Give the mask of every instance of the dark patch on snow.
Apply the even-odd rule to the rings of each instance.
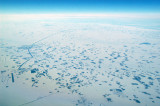
[[[137,103],[141,103],[139,100],[135,99],[132,99]]]
[[[40,70],[37,68],[35,68],[31,70],[31,73],[35,73]]]
[[[133,85],[139,85],[136,83],[130,83]]]
[[[142,42],[144,43],[140,43],[140,45],[151,45],[151,43],[147,42]]]

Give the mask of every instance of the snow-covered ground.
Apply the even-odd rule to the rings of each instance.
[[[18,18],[6,17],[4,16],[0,21],[0,106],[73,106],[77,105],[80,106],[120,106],[118,105],[127,106],[160,106],[160,30],[158,26],[160,26],[155,20],[146,19],[118,18],[73,18],[43,18]]]

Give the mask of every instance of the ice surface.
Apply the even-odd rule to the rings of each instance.
[[[160,102],[160,38],[160,32],[159,28],[155,28],[153,23],[151,28],[145,24],[144,26],[136,20],[132,19],[125,21],[116,19],[116,21],[111,19],[76,19],[71,18],[51,19],[40,19],[13,20],[0,20],[0,72],[0,105],[3,106],[47,106],[73,106],[78,105],[82,106],[87,105],[92,106],[116,106],[121,105],[126,106],[130,105],[131,106],[159,106]],[[149,24],[150,26],[153,20],[149,20]],[[134,26],[129,25],[129,23],[134,24]],[[115,23],[108,22],[112,20]]]

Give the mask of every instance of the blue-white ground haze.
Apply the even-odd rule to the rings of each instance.
[[[154,20],[149,18],[133,18],[129,17],[125,18],[120,16],[97,17],[89,16],[80,16],[72,17],[74,16],[52,15],[1,15],[3,18],[0,23],[0,52],[0,57],[1,71],[0,76],[1,80],[0,87],[0,102],[1,106],[67,106],[77,105],[84,106],[109,106],[127,105],[136,106],[159,106],[160,102],[160,32],[158,21],[155,17]]]
[[[156,0],[0,0],[0,106],[120,106],[160,106],[160,13],[160,1]]]

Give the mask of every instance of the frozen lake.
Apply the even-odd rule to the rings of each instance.
[[[117,106],[121,105],[126,106],[160,106],[160,23],[159,19],[139,18],[141,19],[129,18],[94,18],[62,18],[33,18],[14,16],[2,16],[0,20],[0,105],[3,106],[74,106]]]

